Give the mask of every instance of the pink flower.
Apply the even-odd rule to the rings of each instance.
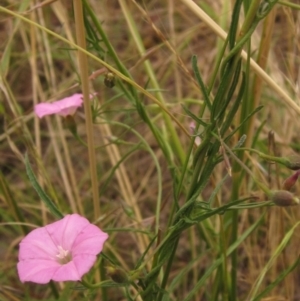
[[[40,118],[41,118],[47,115],[57,114],[63,116],[72,115],[76,112],[77,108],[81,107],[83,102],[83,95],[78,93],[77,93],[70,96],[54,102],[52,103],[42,103],[35,105],[34,110],[35,114]]]
[[[32,231],[20,242],[19,257],[19,261],[17,265],[18,272],[21,282],[29,281],[42,284],[48,283],[50,280],[59,281],[80,281],[83,275],[88,272],[96,261],[96,255],[102,251],[103,245],[109,236],[91,223],[85,218],[77,214],[71,215],[67,215],[62,219],[44,227],[38,228]]]

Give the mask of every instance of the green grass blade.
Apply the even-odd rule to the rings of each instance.
[[[289,230],[282,240],[278,247],[276,249],[274,253],[269,260],[262,270],[260,274],[255,282],[253,287],[249,295],[248,300],[252,301],[255,295],[257,294],[258,290],[262,283],[264,279],[266,274],[271,267],[278,256],[282,254],[282,252],[290,240],[296,228],[300,225],[300,221],[293,226],[291,230]]]
[[[39,184],[34,174],[32,169],[28,158],[28,154],[26,152],[25,157],[25,161],[26,171],[29,179],[32,185],[38,194],[41,199],[45,204],[53,215],[59,218],[63,218],[64,216],[59,210],[49,197],[44,191]]]
[[[190,291],[183,301],[188,301],[192,299],[203,285],[205,284],[205,282],[220,264],[222,264],[224,260],[222,255],[221,257],[214,261],[214,263],[208,268],[204,274],[196,284]],[[251,234],[262,221],[264,216],[264,213],[260,218],[243,233],[228,249],[226,253],[227,257],[228,256],[235,250],[236,250],[239,245]]]
[[[274,288],[290,273],[300,264],[300,257],[298,257],[292,265],[285,270],[269,285],[258,295],[253,299],[253,301],[257,301],[262,300],[262,298]]]
[[[193,54],[192,61],[192,67],[197,81],[201,89],[202,93],[203,93],[204,101],[209,110],[211,111],[212,106],[210,101],[209,94],[209,93],[206,87],[205,86],[200,74],[197,64],[197,57],[194,55]]]

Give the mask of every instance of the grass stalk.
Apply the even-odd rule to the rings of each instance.
[[[122,9],[128,25],[131,35],[134,40],[138,50],[142,57],[146,52],[141,38],[136,25],[132,17],[128,7],[125,0],[119,0]],[[166,112],[162,111],[163,116],[166,126],[168,133],[170,137],[171,144],[179,159],[182,165],[185,159],[185,154],[177,133],[169,117]],[[159,101],[165,106],[166,103],[163,97],[163,94],[159,91],[161,90],[153,69],[149,61],[148,60],[144,62],[145,69],[148,75],[151,83],[154,89],[157,90],[156,94]]]
[[[188,131],[185,128],[169,110],[155,97],[150,93],[136,83],[132,80],[107,63],[83,48],[69,40],[68,40],[52,31],[18,14],[12,11],[0,6],[0,10],[8,14],[16,17],[30,24],[34,24],[38,28],[44,31],[60,40],[64,42],[78,51],[83,53],[105,67],[121,79],[128,83],[134,87],[141,92],[150,99],[162,109],[165,113],[169,115],[172,120],[177,124],[181,131],[189,137],[190,135]]]
[[[119,184],[122,195],[127,205],[133,208],[134,213],[137,221],[136,228],[140,228],[143,221],[143,217],[139,208],[138,203],[133,190],[129,177],[128,173],[124,164],[121,163],[118,169],[115,174],[116,174],[117,180]],[[112,144],[107,147],[107,152],[113,166],[115,166],[121,159],[121,154],[116,144]],[[149,242],[148,238],[142,234],[137,234],[137,239],[139,247],[141,254],[145,250]],[[108,124],[105,123],[99,126],[100,131],[104,134],[102,135],[107,137],[112,136],[111,130]]]
[[[84,108],[86,120],[86,128],[88,149],[89,161],[89,165],[91,178],[92,190],[93,203],[94,213],[94,219],[97,220],[100,214],[100,204],[97,175],[97,165],[95,153],[95,149],[93,131],[93,127],[91,107],[90,100],[89,85],[88,76],[88,63],[86,54],[81,51],[78,51],[79,70],[81,81],[82,88],[84,99]],[[84,26],[83,15],[82,1],[75,0],[73,1],[74,11],[77,43],[82,49],[86,49],[85,28]]]
[[[264,21],[263,28],[257,60],[257,64],[264,70],[265,70],[267,66],[267,62],[271,45],[271,38],[272,36],[276,12],[274,8]],[[258,106],[262,91],[263,84],[256,74],[254,75],[253,84],[253,98],[251,102],[250,101],[250,106],[249,111],[251,111]],[[255,117],[252,117],[249,122],[247,133],[246,147],[251,147],[252,140],[254,133],[254,125]]]
[[[299,292],[295,270],[298,265],[296,232],[299,227],[299,211],[278,206],[297,205],[300,198],[295,191],[299,165],[297,134],[299,109],[295,85],[298,70],[297,49],[299,17],[295,8],[288,6],[277,10],[275,23],[273,7],[283,5],[285,1],[271,0],[208,0],[205,4],[192,0],[143,1],[131,0],[108,1],[99,6],[95,1],[87,0],[65,2],[49,0],[37,5],[25,0],[18,7],[0,6],[0,16],[6,43],[2,44],[3,30],[0,25],[0,51],[4,45],[0,62],[0,111],[1,118],[0,133],[0,224],[1,246],[4,250],[0,256],[0,281],[4,283],[0,299],[45,299],[73,300],[91,298],[149,301],[194,300],[254,301],[284,294],[291,301]],[[93,268],[78,284],[55,285],[55,291],[40,285],[20,283],[16,269],[10,269],[18,260],[18,242],[31,230],[63,216],[70,212],[77,212],[103,226],[102,230],[110,235]],[[85,106],[76,112],[76,121],[88,120],[87,114],[91,103],[93,125],[81,122],[72,136],[67,135],[60,116],[46,117],[38,122],[34,118],[33,103],[53,101],[80,90],[82,85],[85,96]],[[96,186],[90,171],[90,148],[97,152],[93,162],[100,184]],[[95,186],[101,198],[101,212],[95,217]],[[81,203],[80,189],[88,192],[88,202]],[[91,87],[98,93],[92,103],[88,102]],[[42,217],[39,199],[47,206]],[[92,137],[92,148],[85,141],[87,136]],[[283,89],[293,94],[293,104]],[[266,64],[267,57],[277,59]],[[12,285],[19,293],[13,296]],[[88,68],[94,69],[88,78]]]
[[[260,5],[260,0],[255,0],[250,2],[251,3],[246,13],[246,16],[244,21],[239,32],[236,43],[237,45],[246,36],[251,33],[254,24],[257,17],[257,12]],[[232,254],[231,259],[231,291],[230,300],[235,301],[237,300],[237,282],[238,260],[238,254],[236,249]],[[235,163],[232,170],[233,174],[232,195],[233,201],[239,197],[241,184],[240,178],[241,172],[241,165],[236,162]],[[232,217],[231,238],[230,240],[233,244],[238,238],[238,210],[232,213]],[[242,104],[242,108],[241,121],[244,120],[249,113],[248,108],[248,103],[245,98]],[[238,153],[239,160],[243,161],[243,153]],[[243,52],[241,47],[238,53]],[[250,62],[249,56],[246,61]],[[249,43],[251,43],[251,39],[249,39]],[[246,93],[244,97],[248,97]],[[249,75],[249,68],[247,73]]]
[[[286,105],[292,109],[300,115],[300,108],[294,101],[285,91],[285,90],[278,85],[252,58],[250,60],[251,70],[261,79],[276,93],[281,96]],[[221,38],[225,40],[227,36],[227,33],[213,20],[192,0],[181,0],[188,8],[204,22]],[[241,56],[243,60],[247,60],[248,56],[247,52],[242,49]]]
[[[32,24],[30,27],[30,36],[31,46],[30,44],[31,52],[30,62],[32,74],[32,83],[33,99],[33,103],[35,106],[38,102],[38,97],[37,84],[38,80],[37,67],[37,49],[36,30],[35,28]],[[34,120],[34,133],[36,149],[37,153],[40,158],[42,157],[41,146],[41,136],[40,123],[37,117]],[[41,201],[41,214],[43,219],[43,223],[46,224],[47,223],[46,208],[45,204]],[[39,173],[38,178],[38,180],[42,188],[44,186],[43,179],[43,178]],[[31,15],[32,21],[36,21],[36,13],[32,11]]]

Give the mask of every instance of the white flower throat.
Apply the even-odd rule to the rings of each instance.
[[[72,258],[71,254],[69,250],[64,250],[62,246],[57,246],[58,250],[58,254],[55,256],[58,258],[58,262],[62,264],[65,264],[71,261],[72,259]]]

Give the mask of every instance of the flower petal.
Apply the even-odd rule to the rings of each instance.
[[[73,95],[51,103],[42,103],[35,105],[34,110],[35,114],[40,118],[41,118],[47,115],[57,114],[62,116],[73,115],[76,111],[76,109],[82,106],[83,100],[83,95],[79,93],[78,93],[73,94]]]
[[[52,278],[52,280],[57,281],[80,281],[83,274],[80,274],[77,269],[73,261],[72,261],[68,263],[60,266],[56,271]]]
[[[41,118],[47,115],[57,114],[61,109],[59,106],[54,103],[41,103],[36,105],[35,104],[34,110],[35,114],[40,118]]]
[[[77,214],[73,214],[71,215],[67,215],[62,219],[58,221],[48,225],[45,228],[47,229],[48,233],[52,238],[56,246],[61,246],[65,250],[71,251],[73,244],[75,240],[79,234],[86,226],[90,224],[87,219]]]
[[[55,102],[55,104],[60,108],[60,112],[59,110],[58,114],[63,116],[72,115],[74,114],[77,108],[82,106],[83,100],[83,95],[77,93],[71,96]]]
[[[44,227],[33,230],[20,242],[19,256],[19,260],[34,259],[44,259],[46,260],[53,259],[57,253],[57,248],[52,239],[47,232],[45,227]]]
[[[102,250],[104,242],[108,239],[108,234],[102,231],[96,226],[92,224],[89,224],[78,234],[72,248],[72,256],[74,256],[80,254],[86,254],[95,255],[99,254]]]
[[[37,259],[34,259],[30,260],[26,260],[20,261],[17,265],[18,274],[20,279],[23,283],[27,281],[36,282],[34,283],[44,284],[49,282],[52,278],[55,273],[60,266],[56,261],[52,260]]]
[[[89,271],[92,267],[96,261],[97,257],[94,255],[85,254],[81,254],[74,257],[73,256],[73,260],[72,260],[78,272],[81,277]]]

